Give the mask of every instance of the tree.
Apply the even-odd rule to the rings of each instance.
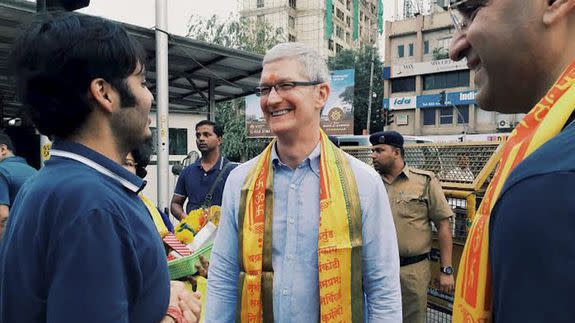
[[[346,102],[353,102],[354,112],[354,134],[361,134],[366,127],[369,96],[369,91],[371,60],[373,47],[369,46],[365,46],[356,50],[347,49],[340,51],[337,55],[328,59],[328,66],[330,70],[349,69],[355,69],[355,85],[353,95],[347,90],[342,94],[343,98]],[[383,125],[380,112],[383,107],[383,64],[376,49],[374,56],[374,68],[372,93],[375,93],[375,97],[372,97],[370,133],[383,129]]]
[[[449,57],[449,53],[447,49],[443,47],[437,47],[439,48],[434,48],[432,52],[432,56],[433,60],[437,60],[446,59]]]
[[[210,18],[206,18],[194,16],[190,18],[187,36],[194,39],[236,49],[262,54],[275,45],[286,40],[281,28],[274,29],[266,22],[254,22],[244,17],[230,16],[222,22],[215,15]],[[263,139],[247,138],[245,123],[245,100],[241,98],[219,103],[216,106],[216,121],[224,127],[224,135],[222,147],[223,154],[234,160],[244,161],[253,157],[260,153],[269,142],[269,139]]]

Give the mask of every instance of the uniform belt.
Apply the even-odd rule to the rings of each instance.
[[[413,264],[420,262],[429,258],[429,253],[419,255],[410,257],[400,257],[400,267],[405,266]]]

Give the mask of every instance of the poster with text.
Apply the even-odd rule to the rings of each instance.
[[[354,69],[347,69],[345,70],[337,70],[331,72],[331,93],[321,115],[321,125],[328,135],[353,135],[354,125],[354,113],[353,109],[354,87],[354,79],[355,73]]]

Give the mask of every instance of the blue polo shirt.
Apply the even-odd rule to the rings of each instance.
[[[0,161],[0,204],[11,206],[13,203],[16,195],[25,181],[38,171],[34,167],[29,166],[23,158],[15,156],[5,158],[1,163]]]
[[[198,208],[202,205],[213,184],[221,171],[226,171],[222,175],[221,180],[217,184],[212,195],[211,205],[221,205],[224,186],[229,173],[238,165],[231,162],[222,156],[219,162],[207,172],[201,167],[201,159],[185,168],[179,177],[173,194],[187,197],[186,213]],[[229,163],[231,164],[224,169],[223,167]]]
[[[136,193],[143,189],[145,182],[108,158],[82,145],[66,141],[56,141],[52,147],[51,158],[39,172],[23,185],[11,210],[3,240],[0,244],[0,322],[13,322],[96,323],[109,322],[158,323],[165,316],[169,300],[169,279],[163,245],[146,208]]]

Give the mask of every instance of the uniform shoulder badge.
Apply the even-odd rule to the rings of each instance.
[[[413,173],[426,176],[431,178],[432,177],[434,176],[434,172],[425,170],[413,168],[409,168]]]

